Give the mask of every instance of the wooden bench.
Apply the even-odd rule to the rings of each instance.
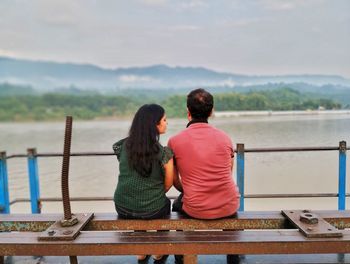
[[[118,219],[117,214],[95,214],[94,218],[88,223],[75,240],[69,241],[39,241],[38,236],[56,221],[62,219],[62,215],[56,214],[27,215],[23,214],[0,215],[0,256],[86,256],[109,255],[132,255],[141,254],[184,255],[184,263],[197,263],[197,255],[215,254],[299,254],[322,253],[350,253],[350,231],[346,230],[342,231],[343,236],[338,238],[308,238],[292,226],[288,220],[279,212],[239,212],[236,218],[230,218],[215,220],[204,220],[190,219],[173,212],[167,219],[147,220],[128,220]],[[320,217],[339,229],[350,228],[350,211],[313,211]],[[167,232],[134,232],[130,230],[171,230]],[[184,232],[174,232],[173,230],[184,230]]]

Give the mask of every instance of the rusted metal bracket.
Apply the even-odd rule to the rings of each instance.
[[[309,210],[282,210],[281,213],[286,217],[287,217],[292,224],[299,229],[301,233],[305,236],[309,238],[323,238],[338,237],[342,237],[343,233],[339,230],[317,215],[317,214],[313,213]]]
[[[93,217],[93,213],[90,213],[86,214],[75,214],[74,216],[76,220],[77,218],[77,223],[71,226],[63,226],[61,220],[57,221],[53,224],[46,230],[42,232],[38,238],[39,240],[46,241],[53,241],[62,240],[66,241],[69,240],[73,240],[78,236],[80,232],[84,227]]]

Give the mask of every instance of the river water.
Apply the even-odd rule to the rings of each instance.
[[[227,132],[231,136],[233,143],[245,143],[245,148],[276,147],[318,147],[322,146],[333,147],[338,146],[340,140],[344,140],[350,145],[350,114],[337,114],[321,115],[282,115],[215,117],[210,120],[211,124]],[[245,194],[290,193],[336,193],[338,180],[338,151],[328,151],[326,152],[291,152],[269,153],[247,153],[245,167]],[[65,122],[16,123],[0,123],[0,150],[6,151],[8,156],[14,154],[25,154],[27,148],[35,147],[39,153],[58,152],[63,153],[64,128]],[[98,157],[72,157],[70,163],[70,172],[69,177],[71,197],[82,196],[86,197],[91,196],[112,197],[117,182],[118,168],[118,162],[115,156],[102,156]],[[74,121],[71,152],[112,152],[112,144],[127,135],[131,120],[126,118],[117,120]],[[276,199],[246,199],[245,210],[315,209],[337,209],[337,198],[278,198]],[[62,158],[54,158],[39,158],[40,187],[41,197],[61,197],[60,182]],[[10,200],[29,197],[29,187],[26,158],[14,158],[8,160],[9,184]],[[115,210],[112,200],[102,202],[72,202],[72,212],[111,212]],[[169,119],[168,132],[160,138],[164,145],[170,136],[184,128],[187,122],[185,119]],[[12,213],[30,213],[30,203],[16,203],[11,208]],[[43,212],[63,212],[61,203],[51,203],[43,203]],[[349,178],[350,161],[348,157],[347,164],[347,174]],[[176,191],[172,188],[168,194],[177,195]],[[346,188],[349,190],[349,180]]]

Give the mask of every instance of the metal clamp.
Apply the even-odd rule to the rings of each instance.
[[[282,210],[282,213],[293,225],[299,229],[299,231],[309,238],[321,238],[338,237],[342,237],[343,233],[339,230],[317,215],[317,214],[313,213],[309,210]]]
[[[77,214],[73,215],[72,219],[75,219],[76,223],[72,225],[70,224],[68,219],[65,223],[66,224],[68,223],[68,225],[63,225],[61,220],[57,221],[53,224],[46,230],[42,232],[38,238],[39,240],[50,241],[55,241],[62,240],[66,241],[69,240],[73,240],[78,236],[80,232],[89,222],[93,217],[94,213],[87,213],[83,214]]]

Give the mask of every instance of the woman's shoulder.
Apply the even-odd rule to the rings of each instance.
[[[125,139],[122,139],[113,144],[112,149],[113,147],[114,152],[117,156],[118,160],[119,160],[122,149],[122,147],[127,138],[123,138]]]
[[[162,159],[162,163],[163,165],[167,163],[168,163],[168,162],[172,157],[173,159],[174,153],[171,148],[170,148],[167,146],[161,146]]]

